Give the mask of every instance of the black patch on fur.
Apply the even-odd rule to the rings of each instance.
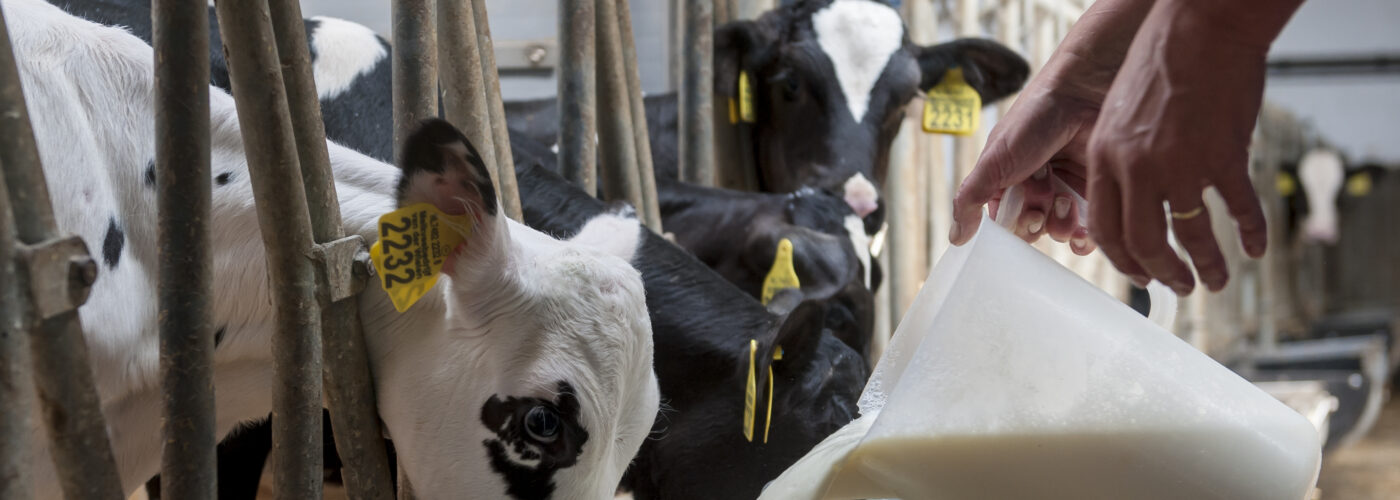
[[[507,396],[503,401],[495,394],[482,406],[481,421],[490,430],[496,433],[498,438],[483,440],[492,469],[503,477],[508,485],[506,495],[521,500],[537,500],[550,498],[555,488],[553,477],[555,471],[575,465],[589,435],[579,422],[579,404],[572,385],[560,380],[557,384],[557,398],[553,401],[539,398]],[[538,405],[553,411],[559,420],[559,432],[552,442],[542,442],[533,438],[526,430],[526,415]],[[508,446],[519,456],[527,460],[540,460],[536,466],[525,466],[512,461]]]
[[[232,176],[232,172],[226,172],[218,175],[215,179],[216,183],[221,186],[228,184],[230,181]]]
[[[214,343],[215,349],[219,347],[226,333],[226,325],[225,327],[221,327],[215,332],[214,337]]]
[[[445,120],[433,118],[421,121],[417,128],[405,141],[399,166],[404,170],[396,191],[396,198],[401,201],[411,179],[421,170],[442,174],[448,162],[443,157],[443,150],[440,146],[459,143],[465,146],[467,154],[465,159],[473,171],[469,172],[471,185],[462,185],[466,189],[475,189],[481,196],[487,214],[494,217],[497,213],[497,198],[488,172],[477,150],[461,132]]]
[[[109,226],[104,237],[102,250],[104,261],[109,268],[115,268],[119,261],[124,244],[125,236],[116,219],[113,217],[109,219]]]
[[[154,160],[151,160],[148,164],[144,172],[144,182],[147,187],[154,188],[156,184],[156,180]]]

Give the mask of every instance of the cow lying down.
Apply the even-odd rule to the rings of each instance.
[[[398,313],[379,287],[368,288],[360,298],[360,312],[375,379],[378,409],[408,477],[422,498],[609,498],[655,421],[659,395],[652,367],[652,338],[641,277],[629,263],[641,233],[635,220],[601,214],[590,219],[571,240],[557,240],[504,217],[480,159],[458,131],[442,121],[425,123],[406,141],[404,170],[328,143],[346,230],[374,241],[377,217],[399,206],[427,202],[449,213],[470,215],[474,227],[431,292],[405,313]],[[149,173],[154,149],[152,48],[127,32],[78,19],[40,0],[3,0],[59,229],[82,237],[89,248],[102,249],[103,270],[80,314],[123,485],[130,491],[157,472],[161,453],[156,290],[156,195]],[[239,124],[230,95],[211,88],[211,134],[213,176],[214,321],[219,331],[214,359],[217,431],[222,435],[241,422],[266,416],[270,409],[274,312]],[[42,430],[34,429],[32,465],[38,499],[61,497]]]

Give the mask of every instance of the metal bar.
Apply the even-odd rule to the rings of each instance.
[[[274,486],[279,498],[320,498],[322,494],[322,378],[319,305],[317,300],[316,275],[310,255],[313,246],[310,215],[308,211],[290,113],[267,3],[255,0],[239,1],[224,0],[215,4],[228,64],[230,80],[240,122],[259,126],[241,128],[262,237],[264,241],[278,327],[273,339],[274,375],[278,382],[272,386]]]
[[[0,500],[29,500],[32,496],[29,459],[32,430],[30,420],[34,395],[27,338],[23,328],[21,294],[16,264],[18,245],[15,237],[13,218],[4,177],[0,174],[0,401],[5,401],[0,407]]]
[[[713,79],[712,73],[713,57],[713,0],[684,0],[685,7],[683,45],[684,65],[679,108],[680,160],[679,167],[681,181],[708,186],[714,185]]]
[[[396,161],[401,158],[401,148],[404,141],[421,120],[438,116],[437,82],[438,68],[433,0],[392,0],[393,43],[392,60],[392,98],[394,129],[394,156]]]
[[[561,172],[565,178],[591,195],[596,194],[596,181],[595,30],[595,0],[560,0],[558,19],[562,50],[560,70],[558,74],[559,124],[558,156]]]
[[[389,466],[381,434],[367,354],[360,327],[356,300],[334,301],[328,294],[331,285],[318,278],[318,302],[321,308],[324,398],[330,413],[337,448],[343,464],[343,480],[350,498],[388,500],[393,496]],[[288,0],[270,1],[272,19],[294,131],[300,168],[309,210],[313,240],[319,244],[330,244],[343,236],[339,204],[329,160],[319,102],[312,75],[310,56],[299,2]],[[332,272],[324,266],[348,267],[350,263],[318,258],[322,276]]]
[[[487,99],[494,147],[499,167],[500,181],[498,194],[505,209],[507,216],[519,222],[523,222],[523,218],[509,136],[502,99],[494,46],[492,39],[487,8],[485,0],[472,0],[476,35]]]
[[[637,165],[637,152],[634,140],[631,105],[622,44],[619,31],[618,8],[615,0],[597,0],[595,26],[597,39],[597,60],[598,68],[597,97],[600,108],[611,111],[601,116],[598,124],[600,160],[603,183],[601,191],[605,200],[626,200],[641,213],[644,209],[640,176]]]
[[[1267,62],[1268,76],[1272,77],[1384,75],[1400,74],[1400,54],[1377,54],[1373,55],[1340,55],[1316,57],[1277,57]]]
[[[732,2],[729,0],[712,0],[713,18],[714,25],[718,26],[733,20],[732,13]]]
[[[659,235],[663,231],[657,194],[650,142],[637,58],[630,12],[629,0],[616,0],[617,20],[623,54],[624,69],[628,87],[629,107],[632,119],[633,143],[636,149],[636,159],[641,186],[642,204],[637,209],[646,226]]]
[[[121,500],[121,485],[91,371],[86,343],[76,309],[40,320],[35,317],[32,301],[22,320],[30,331],[29,345],[35,387],[41,417],[51,443],[50,452],[62,490],[67,498]],[[6,182],[15,233],[20,243],[34,245],[53,238],[57,230],[45,179],[25,104],[17,67],[3,13],[0,13],[0,163]],[[86,257],[70,262],[73,269],[84,268],[82,279],[90,285],[97,269]],[[15,283],[26,288],[29,283]]]
[[[483,77],[481,54],[478,50],[473,8],[471,0],[437,0],[438,59],[441,66],[439,75],[444,117],[460,129],[477,150],[488,170],[494,189],[500,193],[499,168],[494,145]]]
[[[213,374],[212,281],[211,238],[208,226],[211,210],[209,107],[210,58],[207,4],[194,0],[155,0],[152,5],[152,41],[155,54],[155,114],[156,148],[155,160],[158,211],[160,376],[162,391],[162,427],[161,492],[171,498],[216,499],[216,434]]]

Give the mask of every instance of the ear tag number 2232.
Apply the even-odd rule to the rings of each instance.
[[[981,110],[981,96],[966,82],[961,68],[952,68],[947,71],[941,81],[927,92],[922,119],[922,127],[925,132],[959,135],[970,135],[978,129]]]
[[[446,259],[471,231],[470,217],[446,215],[429,203],[420,203],[395,210],[380,217],[378,241],[370,248],[371,261],[380,277],[381,284],[399,312],[404,312],[431,289],[435,284]]]

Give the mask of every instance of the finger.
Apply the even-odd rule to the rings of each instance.
[[[1070,246],[1073,252],[1081,256],[1087,256],[1097,249],[1098,247],[1090,237],[1087,228],[1079,227],[1071,234],[1069,241]]]
[[[1078,208],[1069,193],[1056,193],[1053,198],[1046,227],[1046,233],[1054,240],[1062,243],[1067,242],[1071,239],[1077,226]]]
[[[1122,203],[1120,190],[1115,179],[1101,173],[1096,173],[1090,176],[1088,188],[1090,204],[1089,232],[1093,240],[1117,269],[1131,278],[1134,283],[1140,287],[1146,287],[1149,281],[1148,275],[1126,251],[1122,237]],[[1072,238],[1071,248],[1076,249]],[[1088,251],[1080,254],[1085,256]]]
[[[1153,195],[1154,190],[1138,186],[1124,197],[1124,218],[1133,224],[1124,228],[1124,246],[1132,257],[1147,273],[1170,287],[1179,295],[1187,295],[1194,287],[1194,278],[1187,266],[1169,245],[1166,236],[1166,220],[1161,197]]]
[[[1038,239],[1045,227],[1052,204],[1053,190],[1049,177],[1049,170],[1047,166],[1036,170],[1030,178],[1021,182],[1022,190],[1022,206],[1021,213],[1017,220],[1015,233],[1028,242],[1033,242]]]
[[[1006,188],[1029,177],[1036,169],[1041,167],[1069,141],[1072,131],[1067,127],[1050,128],[1055,131],[1047,134],[1042,125],[1052,120],[1052,110],[1033,106],[1020,114],[1016,108],[993,128],[986,147],[973,170],[961,184],[953,201],[953,220],[948,238],[955,245],[962,245],[975,234],[981,218],[981,207]]]
[[[1268,238],[1266,221],[1258,198],[1249,179],[1247,170],[1240,168],[1238,173],[1224,176],[1216,182],[1215,187],[1226,203],[1231,216],[1235,219],[1243,248],[1248,255],[1254,258],[1261,258],[1266,251]]]
[[[1201,212],[1187,219],[1173,217],[1171,225],[1177,240],[1189,255],[1198,275],[1205,286],[1212,291],[1219,291],[1228,280],[1228,269],[1213,232],[1209,210],[1204,206],[1203,202],[1198,199],[1194,201],[1173,201],[1172,206],[1199,206]],[[1174,212],[1182,210],[1173,208]]]

